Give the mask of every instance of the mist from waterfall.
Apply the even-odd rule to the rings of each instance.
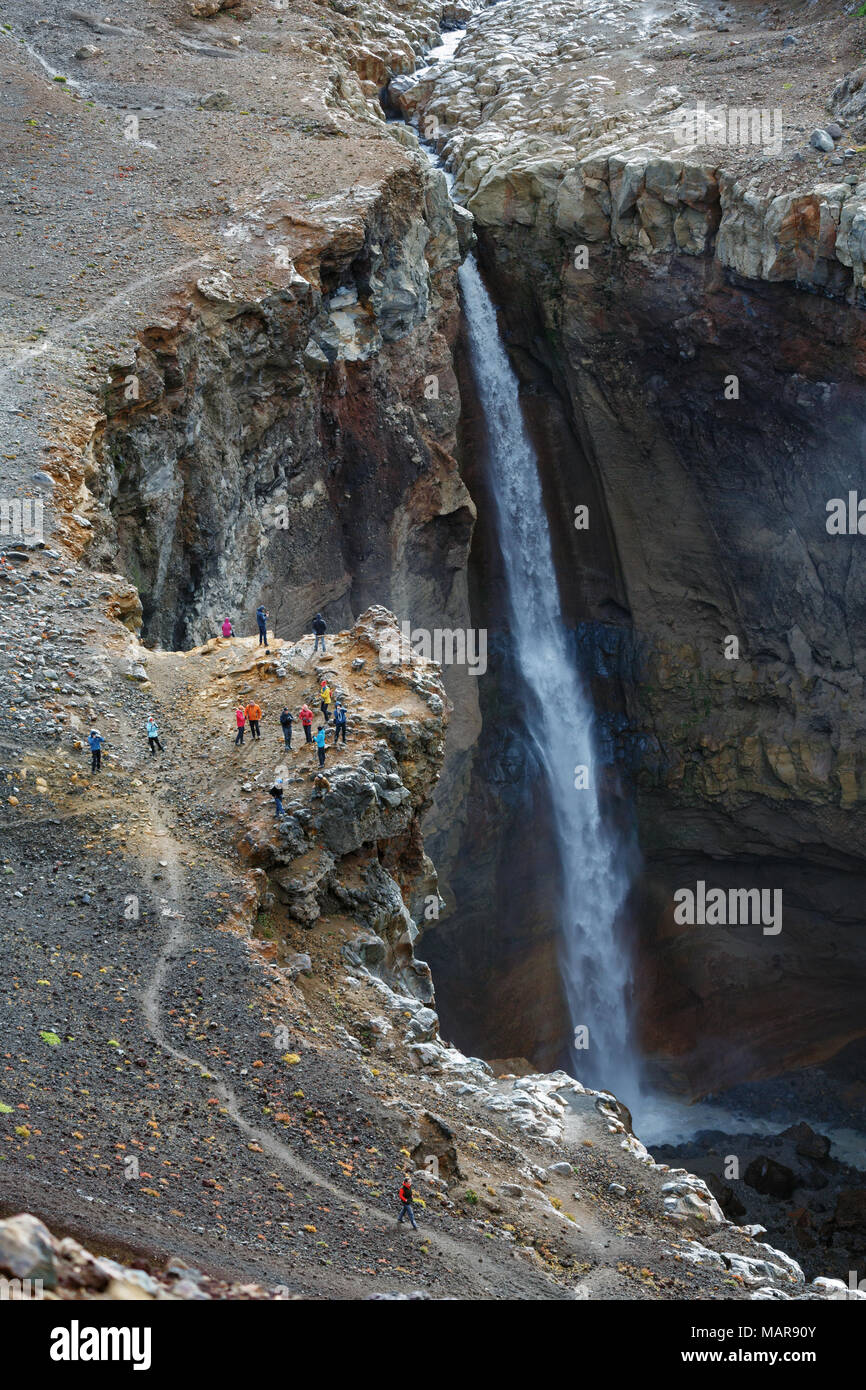
[[[514,662],[526,692],[526,729],[549,792],[561,874],[560,929],[563,981],[573,1029],[588,1028],[588,1047],[572,1047],[573,1074],[585,1084],[614,1091],[626,1104],[635,1103],[639,1092],[639,1070],[630,1021],[631,960],[619,927],[634,864],[634,847],[613,830],[603,815],[600,798],[601,770],[593,705],[578,665],[575,645],[565,627],[536,454],[524,423],[517,380],[499,332],[496,311],[472,256],[459,271],[472,371],[488,434],[488,476],[504,575],[506,605]],[[534,853],[529,835],[520,852]]]

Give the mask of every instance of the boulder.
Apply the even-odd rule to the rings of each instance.
[[[812,147],[821,152],[830,153],[834,152],[835,146],[832,136],[824,129],[816,128],[811,133],[809,137],[809,142]]]
[[[45,1288],[54,1288],[57,1280],[56,1265],[56,1242],[47,1227],[33,1215],[25,1213],[0,1221],[0,1270],[5,1276],[20,1279],[41,1280]]]
[[[806,1122],[801,1122],[781,1132],[779,1138],[794,1140],[797,1154],[814,1160],[823,1160],[829,1156],[831,1145],[830,1139],[816,1133]]]
[[[791,1169],[766,1155],[760,1155],[749,1163],[743,1175],[743,1181],[759,1193],[783,1200],[789,1199],[797,1185],[797,1177]]]

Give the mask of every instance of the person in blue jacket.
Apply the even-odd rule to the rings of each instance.
[[[264,645],[267,652],[268,646],[267,625],[267,621],[269,614],[264,605],[260,605],[256,611],[256,615],[259,637],[259,645]]]
[[[317,732],[315,736],[315,741],[317,748],[319,766],[322,767],[325,765],[325,730],[324,726],[318,726]]]
[[[92,729],[88,738],[88,742],[91,752],[91,773],[101,770],[101,750],[106,741],[97,730]]]
[[[334,745],[336,745],[341,735],[344,745],[346,742],[347,714],[347,710],[342,701],[338,701],[334,713]]]
[[[145,727],[151,756],[155,757],[157,747],[161,751],[165,750],[160,740],[158,726],[152,713],[147,716]]]

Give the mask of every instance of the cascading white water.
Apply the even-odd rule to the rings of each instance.
[[[638,1099],[638,1066],[631,1038],[629,1000],[631,977],[629,953],[616,931],[629,886],[633,851],[606,823],[600,804],[599,765],[594,711],[563,622],[556,574],[536,455],[524,424],[517,381],[499,332],[495,309],[473,258],[468,258],[459,272],[472,369],[489,439],[489,479],[502,558],[513,658],[527,691],[527,728],[549,789],[561,872],[561,932],[563,977],[573,1026],[588,1028],[589,1046],[573,1051],[575,1074],[583,1082],[613,1090],[626,1104]],[[588,786],[578,787],[580,766],[588,770]],[[528,841],[522,852],[532,854]]]

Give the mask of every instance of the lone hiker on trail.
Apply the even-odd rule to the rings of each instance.
[[[305,702],[299,712],[299,717],[305,732],[306,742],[311,744],[312,740],[312,734],[311,727],[313,719],[313,711]]]
[[[336,745],[342,733],[342,742],[345,744],[346,740],[347,714],[347,710],[342,701],[338,701],[334,713],[334,745]]]
[[[284,811],[282,799],[283,795],[283,782],[281,777],[277,776],[273,785],[270,790],[270,795],[274,798],[275,818],[279,819],[284,815]]]
[[[246,719],[246,713],[244,707],[238,707],[235,712],[237,731],[235,741],[235,746],[243,745],[244,739],[244,730]]]
[[[101,770],[101,750],[103,745],[106,741],[97,730],[92,729],[88,738],[88,742],[91,752],[91,773]]]
[[[287,707],[284,707],[280,715],[280,724],[283,731],[285,747],[291,751],[292,727],[295,718]]]
[[[325,731],[324,726],[318,726],[317,733],[315,739],[317,749],[319,766],[324,768],[325,762]]]
[[[232,624],[229,618],[227,618],[223,621],[221,629],[223,638],[230,638],[235,636]]]
[[[153,715],[151,713],[146,720],[146,731],[148,739],[151,757],[155,757],[156,748],[163,752],[164,750],[159,738],[159,730]]]
[[[397,1224],[401,1224],[407,1214],[414,1230],[418,1230],[415,1218],[411,1177],[407,1172],[399,1191],[399,1198],[401,1205],[401,1209]]]
[[[325,652],[325,634],[327,627],[326,623],[321,613],[317,613],[312,623],[312,630],[315,635],[314,654],[318,649],[319,643],[321,640],[322,651]]]
[[[253,741],[258,741],[260,737],[259,722],[262,717],[262,710],[256,702],[252,702],[245,707],[245,714],[250,726],[250,730]]]
[[[332,693],[327,682],[323,680],[321,684],[320,694],[321,698],[321,710],[327,725],[329,721],[330,715],[330,707],[332,700]]]
[[[262,604],[256,611],[256,615],[259,637],[259,645],[264,645],[268,651],[267,620],[270,614]]]

